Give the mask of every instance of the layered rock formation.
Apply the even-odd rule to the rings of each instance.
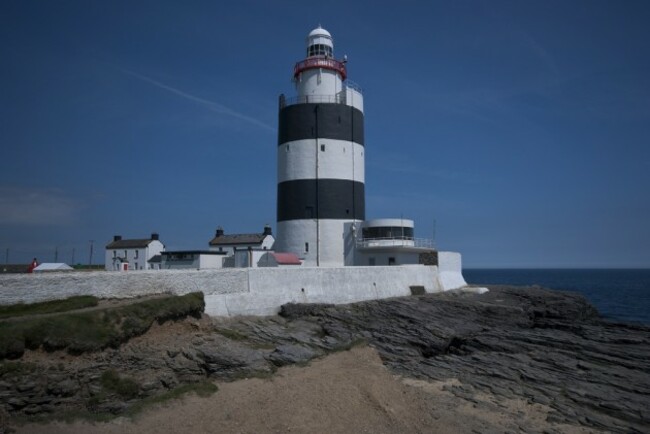
[[[342,307],[308,306],[285,306],[284,315],[295,320],[307,318],[321,326],[327,335],[340,339],[364,338],[378,350],[383,360],[394,372],[410,377],[439,380],[454,378],[460,380],[460,385],[450,387],[451,392],[481,405],[474,397],[476,390],[486,392],[501,399],[526,398],[529,402],[547,405],[556,411],[548,417],[557,422],[596,428],[614,432],[647,432],[650,428],[650,415],[646,409],[650,407],[650,327],[610,323],[599,319],[594,308],[578,295],[532,288],[492,287],[490,292],[481,296],[455,293],[364,303]]]
[[[456,292],[407,297],[345,305],[286,305],[278,317],[191,321],[154,327],[150,332],[116,349],[76,356],[59,353],[27,352],[21,361],[5,366],[0,375],[0,393],[4,410],[11,415],[55,413],[71,409],[120,414],[138,401],[182,384],[207,378],[233,380],[244,377],[272,375],[278,366],[307,362],[315,357],[361,344],[368,344],[377,350],[386,366],[395,374],[421,380],[450,380],[446,390],[480,408],[499,412],[501,404],[517,398],[549,407],[548,422],[614,432],[647,432],[650,428],[650,363],[650,327],[604,322],[581,296],[536,288],[491,287],[491,292],[481,295]],[[101,387],[101,374],[110,369],[137,384],[137,394],[126,397]],[[521,422],[521,431],[537,432],[538,427]]]

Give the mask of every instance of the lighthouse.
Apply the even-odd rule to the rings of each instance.
[[[302,258],[306,266],[331,266],[354,265],[355,234],[365,217],[365,186],[363,97],[359,87],[347,80],[347,60],[337,60],[334,56],[334,46],[331,34],[319,26],[308,34],[306,41],[306,57],[295,64],[292,74],[297,96],[288,98],[280,94],[277,163],[278,182],[277,191],[277,236],[274,250],[281,252],[292,252]]]

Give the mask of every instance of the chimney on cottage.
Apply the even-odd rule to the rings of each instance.
[[[216,230],[216,237],[220,237],[224,235],[224,231],[222,227],[220,225]]]
[[[120,235],[114,235],[113,239],[114,243],[116,241],[118,241],[122,240],[122,236]]]
[[[151,240],[159,240],[159,234],[157,233],[152,233],[151,236]]]
[[[272,230],[271,226],[267,224],[267,225],[264,226],[263,235],[265,236],[272,235]]]

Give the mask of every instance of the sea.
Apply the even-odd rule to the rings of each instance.
[[[483,285],[495,284],[514,285],[537,285],[551,289],[573,291],[583,294],[597,309],[604,318],[617,321],[640,323],[650,326],[650,269],[464,269],[463,274],[468,284]]]

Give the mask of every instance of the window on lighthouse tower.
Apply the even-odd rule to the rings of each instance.
[[[317,56],[321,56],[332,57],[332,47],[329,46],[324,44],[313,44],[308,47],[308,54],[307,52],[308,57]]]

